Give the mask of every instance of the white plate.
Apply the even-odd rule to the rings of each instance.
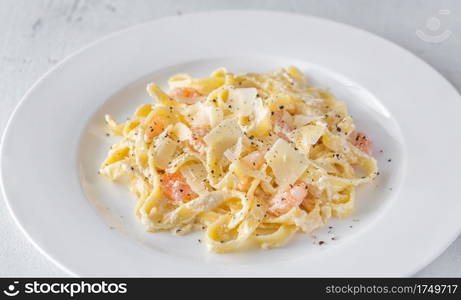
[[[233,12],[205,13],[168,18],[143,24],[110,36],[71,56],[40,79],[26,94],[10,120],[2,142],[1,173],[3,192],[12,214],[25,233],[46,256],[71,274],[85,276],[408,276],[421,269],[444,250],[457,236],[461,227],[461,205],[457,182],[461,159],[457,154],[460,144],[459,128],[460,96],[450,84],[428,65],[396,45],[361,30],[322,19],[275,12]],[[113,138],[105,136],[102,114],[109,112],[119,119],[129,117],[137,105],[151,101],[145,94],[145,84],[153,80],[163,85],[167,77],[177,72],[189,72],[196,76],[207,74],[216,67],[224,66],[235,72],[271,70],[292,64],[299,66],[314,83],[330,89],[341,99],[347,102],[359,128],[370,134],[374,141],[381,174],[375,183],[360,189],[354,219],[334,220],[333,235],[325,229],[317,233],[316,241],[300,233],[291,243],[280,249],[221,255],[209,254],[198,240],[200,233],[182,237],[161,233],[145,233],[133,215],[134,200],[125,187],[107,181],[95,174]],[[326,245],[318,246],[320,240],[326,241]]]

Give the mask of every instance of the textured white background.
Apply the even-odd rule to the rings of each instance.
[[[374,1],[367,0],[285,1],[241,0],[235,1],[191,0],[187,1],[125,0],[0,0],[0,131],[3,131],[10,114],[24,93],[41,75],[66,56],[90,42],[94,41],[107,34],[138,23],[166,16],[208,10],[243,9],[256,9],[289,11],[322,17],[353,25],[382,36],[404,47],[423,59],[444,75],[457,89],[461,91],[461,1],[400,0]],[[0,276],[65,276],[66,274],[56,267],[38,252],[27,240],[16,226],[6,209],[4,201],[0,198]],[[461,238],[457,239],[441,256],[415,276],[461,276]],[[452,36],[440,44],[430,44],[420,40],[414,32],[419,29],[430,32],[425,26],[427,18],[435,16],[441,20],[441,28],[436,33],[446,30],[452,31]],[[450,9],[450,15],[438,15],[439,9]],[[417,99],[407,99],[414,102],[417,106]],[[35,120],[30,120],[32,127]]]

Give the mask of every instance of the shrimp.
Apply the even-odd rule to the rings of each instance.
[[[289,135],[295,128],[294,128],[292,116],[286,111],[284,110],[281,110],[274,112],[272,116],[272,123],[274,130],[280,138],[290,142]]]
[[[265,152],[261,151],[254,151],[245,156],[241,159],[242,163],[243,163],[249,168],[255,170],[259,169],[263,164],[265,160],[264,157]]]
[[[364,133],[360,132],[353,132],[349,137],[351,144],[360,150],[368,155],[372,155],[372,143],[371,141]]]
[[[165,128],[164,120],[159,116],[154,116],[151,121],[150,123],[147,127],[145,131],[145,133],[148,139],[152,139],[161,133]]]
[[[189,143],[192,148],[199,153],[199,154],[204,155],[206,151],[206,145],[204,141],[203,142],[203,137],[208,133],[208,129],[204,128],[202,128],[196,127],[198,128],[193,128],[191,129],[192,133],[192,137]]]
[[[279,216],[284,214],[291,210],[294,207],[299,207],[303,202],[308,194],[308,186],[303,182],[298,182],[292,186],[282,193],[276,196],[269,201],[269,213],[275,216]]]
[[[177,87],[172,90],[168,95],[168,96],[184,102],[187,104],[193,104],[200,100],[200,99],[203,95],[197,90],[193,88],[187,87]]]
[[[182,203],[188,202],[198,196],[191,188],[187,183],[185,179],[180,172],[174,173],[167,173],[163,174],[161,178],[162,188],[163,193],[171,200],[177,204]]]

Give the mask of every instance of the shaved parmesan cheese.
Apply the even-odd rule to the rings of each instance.
[[[185,178],[187,183],[195,193],[200,194],[207,192],[205,181],[207,177],[207,172],[203,164],[199,163],[193,163],[184,166],[180,169],[181,173]]]
[[[207,112],[208,117],[208,121],[210,125],[212,128],[215,127],[223,121],[224,116],[222,110],[216,107],[212,106],[207,106],[205,109],[206,114]]]
[[[198,103],[192,105],[188,105],[184,110],[184,115],[188,116],[187,119],[189,123],[190,123],[192,127],[205,127],[210,125],[210,120],[207,111],[200,102],[196,102]]]
[[[295,115],[293,119],[293,125],[297,128],[301,127],[308,124],[309,123],[319,120],[323,117],[321,116],[311,116],[300,114],[302,115]]]
[[[227,119],[222,122],[212,130],[203,138],[205,142],[210,148],[214,148],[218,153],[223,154],[225,150],[235,145],[238,140],[243,134],[241,130],[239,125],[235,119]]]
[[[266,135],[271,128],[271,123],[270,119],[271,111],[264,106],[261,98],[257,98],[253,101],[252,114],[252,118],[251,125],[248,127],[247,132],[252,135],[259,136],[257,137]]]
[[[154,145],[153,157],[155,166],[160,169],[165,169],[168,167],[168,163],[174,159],[178,144],[176,141],[168,137],[165,137],[157,139]]]
[[[304,150],[304,152],[308,153],[310,146],[316,144],[317,142],[324,133],[326,128],[318,125],[307,125],[293,131],[291,135],[291,139],[295,144],[297,148]]]
[[[275,176],[275,180],[280,187],[280,189],[284,189],[290,184],[292,184],[300,177],[307,167],[308,161],[303,153],[298,152],[283,139],[278,139],[268,152],[264,155],[267,163],[271,168]]]
[[[252,135],[259,136],[265,135],[270,129],[270,110],[264,106],[262,99],[257,97],[258,92],[256,88],[239,88],[235,89],[230,89],[229,91],[228,106],[235,115],[239,117],[249,117],[249,125],[245,129],[246,132]]]
[[[213,127],[217,126],[223,119],[223,113],[220,109],[210,105],[205,105],[202,103],[198,102],[187,106],[182,109],[182,114],[186,116],[187,121],[194,127],[209,127],[207,126]]]
[[[206,153],[207,161],[206,165],[210,174],[209,179],[211,183],[215,184],[218,177],[222,175],[222,170],[229,162],[224,155],[225,150],[234,146],[242,135],[243,134],[237,121],[234,118],[225,120],[206,135],[203,139],[208,146]]]
[[[302,136],[304,143],[311,145],[316,144],[317,142],[324,133],[326,129],[322,126],[314,125],[308,125],[299,129],[299,131],[302,135]]]
[[[187,141],[192,139],[192,133],[190,129],[184,124],[180,122],[179,122],[177,123],[176,123],[173,130],[176,135],[180,141]]]
[[[238,88],[234,89],[230,89],[229,92],[228,104],[231,108],[235,115],[242,117],[249,116],[253,113],[254,109],[254,102],[257,96],[257,90],[254,88]]]

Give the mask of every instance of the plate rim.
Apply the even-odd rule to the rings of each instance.
[[[61,68],[65,67],[67,63],[77,56],[81,55],[87,51],[87,50],[125,33],[131,31],[136,31],[137,28],[147,26],[166,19],[175,19],[189,16],[223,14],[255,14],[253,13],[264,14],[295,16],[317,20],[345,27],[349,30],[359,31],[378,39],[383,42],[393,46],[415,58],[422,64],[428,67],[439,76],[461,97],[457,88],[444,76],[440,72],[427,62],[405,48],[393,42],[374,33],[358,27],[326,18],[293,12],[254,9],[246,10],[230,9],[228,10],[215,10],[189,13],[179,16],[173,15],[161,17],[132,25],[99,37],[95,40],[72,52],[40,76],[35,81],[27,90],[16,105],[9,117],[4,128],[0,142],[0,189],[8,210],[15,223],[26,237],[39,252],[59,268],[73,277],[81,276],[69,269],[44,250],[36,242],[25,229],[10,205],[11,201],[8,197],[3,179],[5,175],[3,166],[4,152],[4,147],[10,128],[11,124],[15,118],[19,109],[23,106],[25,102],[40,84],[52,73]],[[439,247],[438,252],[434,251],[416,266],[404,276],[410,276],[421,270],[444,252],[458,237],[461,233],[461,225],[447,243]]]

